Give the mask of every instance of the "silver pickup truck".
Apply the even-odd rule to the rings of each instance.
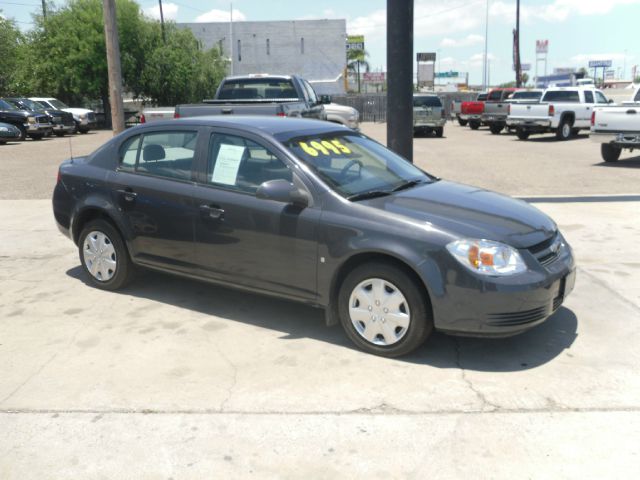
[[[542,95],[543,89],[526,90],[504,89],[494,90],[489,94],[481,119],[483,124],[488,125],[492,134],[499,134],[505,128],[510,109],[513,104],[529,103],[538,103]]]
[[[622,102],[622,106],[605,106],[594,109],[591,119],[590,137],[592,141],[601,144],[601,156],[607,162],[614,162],[618,160],[623,149],[640,149],[640,88],[634,92],[630,102]]]
[[[437,137],[443,137],[444,125],[446,124],[445,111],[439,96],[432,94],[413,94],[413,113],[414,135],[420,133],[429,134],[433,131]]]

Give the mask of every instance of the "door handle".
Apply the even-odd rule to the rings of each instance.
[[[216,220],[223,220],[224,218],[225,211],[217,206],[213,205],[202,204],[199,208],[201,213],[204,217]]]
[[[126,189],[121,189],[116,191],[123,196],[126,201],[130,202],[134,201],[137,196],[137,193],[135,192],[130,188],[124,188]]]

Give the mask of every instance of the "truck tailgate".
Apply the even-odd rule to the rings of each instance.
[[[511,105],[509,117],[516,118],[548,118],[549,114],[549,105],[545,103],[546,104],[513,104]]]
[[[594,130],[598,132],[640,132],[640,104],[636,104],[622,107],[606,107],[597,109],[595,115],[595,121]]]

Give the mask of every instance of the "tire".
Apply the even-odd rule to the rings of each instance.
[[[442,138],[443,136],[444,129],[443,127],[439,127],[435,129],[435,136],[438,138]]]
[[[477,121],[469,121],[469,127],[473,130],[478,130],[481,124]]]
[[[463,127],[467,125],[468,121],[460,118],[458,118],[458,124]]]
[[[80,134],[87,134],[89,131],[89,129],[83,128],[78,127],[78,130]]]
[[[8,142],[5,140],[0,139],[0,145],[4,145]]]
[[[601,144],[601,155],[605,162],[617,162],[622,152],[622,148],[616,146],[611,144]]]
[[[497,125],[493,124],[489,126],[491,133],[495,135],[500,134],[504,127],[500,125]]]
[[[38,133],[40,134],[30,134],[29,137],[33,140],[35,141],[42,140],[42,139],[45,135],[46,134],[42,134]]]
[[[63,132],[55,132],[55,135],[58,137],[63,137],[65,133]]]
[[[100,289],[113,291],[124,287],[133,279],[135,271],[122,237],[116,228],[110,222],[100,219],[91,221],[85,225],[79,237],[78,244],[80,262],[91,285]],[[91,260],[90,251],[95,252],[98,256]],[[90,271],[95,263],[94,274]],[[94,238],[93,243],[88,237]]]
[[[20,130],[20,136],[18,140],[21,141],[25,141],[27,136],[26,128],[24,126],[20,125],[16,127]]]
[[[521,129],[517,129],[516,132],[517,136],[519,140],[526,140],[529,138],[530,134],[530,133],[526,131]]]
[[[556,138],[559,140],[565,141],[571,138],[572,132],[572,123],[566,119],[562,119],[556,131]]]
[[[348,274],[340,287],[338,298],[339,317],[347,336],[361,349],[372,354],[388,357],[398,357],[409,353],[422,345],[433,329],[433,320],[426,293],[418,287],[419,282],[400,268],[390,263],[373,262],[360,265]],[[395,314],[391,305],[385,306],[384,300],[375,297],[374,291],[378,292],[380,297],[395,296],[398,303]],[[391,316],[398,318],[398,323],[394,320],[389,321]],[[357,316],[358,312],[361,317],[352,317],[352,313]],[[366,306],[364,302],[372,302]]]

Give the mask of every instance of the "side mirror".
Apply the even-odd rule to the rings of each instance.
[[[310,200],[308,193],[296,187],[291,183],[283,179],[277,179],[264,182],[258,188],[256,192],[256,197],[260,199],[271,200],[294,205],[303,208],[308,207]]]
[[[608,99],[608,103],[610,104],[614,103],[614,100],[612,99]]]
[[[330,104],[332,101],[332,97],[329,95],[321,95],[320,98],[320,103],[323,104]]]

